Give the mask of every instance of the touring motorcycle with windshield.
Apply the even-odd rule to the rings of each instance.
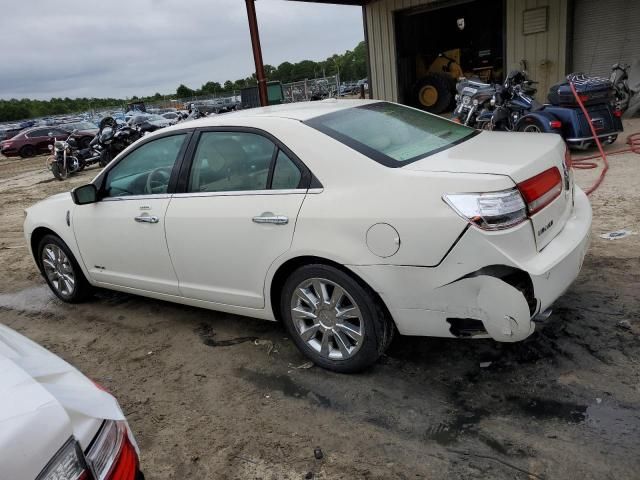
[[[100,152],[100,165],[105,166],[118,154],[147,133],[155,129],[146,121],[137,126],[131,126],[127,124],[119,125],[113,117],[104,117],[99,124],[99,131],[92,143],[95,141],[94,147]]]

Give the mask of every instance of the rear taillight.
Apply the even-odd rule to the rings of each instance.
[[[550,127],[554,129],[560,129],[562,126],[562,122],[558,120],[553,120],[549,122]]]
[[[136,450],[129,438],[126,422],[120,421],[107,420],[105,421],[87,454],[86,458],[95,480],[134,480],[138,467],[138,458]]]
[[[621,110],[614,110],[614,116],[618,118],[622,117],[623,113],[623,111]]]
[[[558,168],[552,167],[533,177],[518,184],[517,186],[527,205],[527,210],[531,216],[548,205],[562,193],[562,178]]]
[[[497,230],[509,228],[527,219],[525,204],[519,191],[516,188],[502,191],[485,193],[444,194],[443,198],[463,219],[484,230]]]
[[[78,443],[72,436],[56,454],[38,476],[36,480],[57,480],[61,479],[76,480],[87,480],[90,478],[83,454]]]

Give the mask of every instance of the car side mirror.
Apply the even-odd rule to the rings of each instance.
[[[73,189],[71,193],[73,200],[76,205],[82,205],[94,203],[98,202],[98,192],[96,186],[93,184],[87,184]]]

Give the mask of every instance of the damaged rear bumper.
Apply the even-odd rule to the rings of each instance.
[[[529,221],[507,231],[497,232],[482,232],[470,227],[442,262],[434,267],[379,265],[349,267],[366,281],[383,299],[401,334],[410,335],[451,337],[462,336],[485,337],[508,342],[519,341],[530,335],[535,329],[534,317],[549,308],[569,287],[578,275],[589,245],[592,213],[588,199],[580,189],[576,188],[574,210],[560,233],[538,253]]]

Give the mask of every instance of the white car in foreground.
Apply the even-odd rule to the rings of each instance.
[[[0,478],[10,480],[139,480],[144,478],[139,469],[138,449],[133,436],[118,404],[114,398],[62,359],[0,323]]]
[[[84,300],[93,285],[226,312],[284,322],[301,351],[320,366],[338,371],[354,371],[372,364],[386,348],[396,328],[401,334],[452,337],[486,337],[511,342],[524,339],[534,331],[534,320],[546,317],[550,306],[577,277],[590,239],[591,209],[586,195],[574,184],[565,146],[559,136],[477,131],[411,108],[387,102],[331,100],[249,110],[183,123],[144,137],[114,159],[92,183],[42,201],[27,210],[24,233],[35,259],[53,292],[65,302]]]

